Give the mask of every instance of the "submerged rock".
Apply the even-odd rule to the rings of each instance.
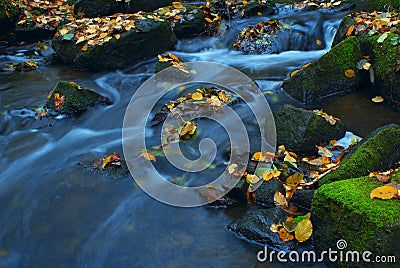
[[[392,124],[380,128],[371,133],[368,137],[364,138],[356,147],[354,147],[350,153],[342,159],[340,166],[338,169],[328,174],[319,181],[320,184],[327,184],[335,181],[361,177],[366,175],[373,171],[386,170],[391,168],[394,164],[400,160],[400,126]]]
[[[290,105],[285,105],[274,112],[274,117],[275,121],[277,138],[278,144],[285,145],[286,149],[301,154],[311,154],[316,153],[316,145],[327,143],[331,140],[337,140],[344,137],[346,130],[345,125],[341,122],[336,122],[334,126],[329,123],[322,117],[311,111],[294,107]]]
[[[353,36],[345,40],[334,47],[326,54],[316,61],[311,64],[306,68],[298,72],[283,83],[283,89],[291,96],[302,103],[309,104],[333,95],[337,95],[356,90],[359,81],[359,77],[356,71],[356,65],[362,57],[359,40]]]
[[[311,219],[314,226],[314,243],[316,250],[320,253],[331,248],[337,250],[338,240],[345,240],[346,246],[340,248],[346,252],[353,251],[359,251],[360,262],[354,261],[351,263],[351,267],[365,267],[366,264],[362,261],[362,252],[369,250],[374,255],[368,256],[373,262],[375,256],[398,256],[400,249],[400,223],[399,200],[386,200],[370,199],[370,194],[373,189],[383,185],[374,178],[364,177],[363,178],[353,179],[335,182],[322,186],[315,192],[312,209],[312,215]],[[372,262],[372,267],[383,267],[381,266],[374,266]],[[386,267],[395,267],[390,265]]]
[[[91,17],[104,16],[111,15],[117,13],[133,13],[139,11],[152,11],[160,7],[171,5],[172,1],[170,0],[136,0],[132,2],[109,0],[81,0],[76,2],[75,9],[75,13],[87,17]]]
[[[96,30],[100,35],[82,42],[78,42],[78,39],[74,35],[81,29],[74,24],[68,24],[59,29],[52,43],[53,48],[59,57],[66,63],[78,69],[88,69],[97,71],[104,70],[112,70],[124,68],[141,60],[153,57],[160,53],[175,47],[176,42],[176,38],[167,22],[145,17],[141,12],[136,14],[131,14],[110,16],[110,20],[116,20],[120,17],[123,17],[125,23],[131,22],[124,28],[120,25],[114,25],[124,31],[120,33],[115,33],[102,35],[100,31]],[[94,22],[84,22],[87,20],[79,22],[83,25]],[[66,30],[66,34],[62,32]]]
[[[110,100],[107,98],[90,89],[84,88],[77,84],[73,82],[59,81],[55,88],[51,92],[47,101],[46,105],[49,110],[53,111],[57,114],[75,115],[81,113],[85,111],[90,107],[102,105],[106,105],[110,104]],[[57,102],[60,97],[61,100]]]

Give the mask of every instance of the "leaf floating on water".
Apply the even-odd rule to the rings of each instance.
[[[229,165],[228,169],[228,173],[231,174],[233,174],[236,170],[236,169],[238,166],[238,164],[234,163],[230,165]]]
[[[322,43],[320,39],[317,39],[316,42],[317,45],[320,46],[322,45]]]
[[[398,190],[396,187],[385,185],[387,186],[378,187],[373,190],[370,195],[370,199],[372,199],[376,198],[386,200],[391,199],[397,196],[398,196]]]
[[[121,166],[120,157],[120,155],[118,153],[114,152],[114,154],[110,155],[107,156],[102,158],[101,168],[104,169],[105,169],[112,166]]]
[[[311,221],[308,219],[304,219],[298,223],[296,228],[295,231],[295,237],[299,242],[303,242],[307,240],[311,237],[313,231],[313,227]]]
[[[152,161],[156,162],[156,157],[150,152],[143,152],[141,155],[142,157],[150,161]]]
[[[371,99],[372,101],[372,102],[376,103],[380,103],[384,101],[384,98],[381,96],[377,96]]]

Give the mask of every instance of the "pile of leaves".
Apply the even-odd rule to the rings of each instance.
[[[49,30],[56,30],[58,26],[68,21],[74,20],[73,13],[73,7],[68,4],[68,0],[32,0],[34,1],[26,0],[12,0],[13,4],[20,9],[20,15],[19,20],[17,23],[20,27],[31,28],[39,28]]]
[[[393,199],[400,199],[400,177],[399,173],[400,169],[391,169],[391,170],[384,172],[372,172],[370,173],[370,177],[375,177],[379,181],[383,183],[385,183],[385,185],[380,187],[375,188],[370,194],[370,199],[374,199],[374,198],[386,200]]]
[[[171,53],[167,53],[169,54],[158,55],[158,62],[161,63],[165,63],[169,65],[170,66],[178,68],[180,70],[185,73],[189,73],[190,72],[185,69],[184,61],[182,60],[178,57]]]
[[[291,2],[290,4],[286,4],[286,7],[297,11],[306,11],[319,9],[328,10],[333,9],[340,6],[342,3],[342,1],[325,1],[313,0],[315,1],[308,0],[304,0],[306,1],[296,2]]]
[[[236,42],[233,44],[233,48],[242,52],[246,54],[254,54],[273,53],[271,45],[273,40],[276,36],[278,32],[284,29],[290,29],[291,26],[276,19],[272,19],[267,21],[261,22],[256,25],[251,25],[247,28],[243,29],[238,37]]]
[[[191,21],[195,18],[195,14],[197,14],[199,10],[195,9],[192,9],[194,10],[188,12],[186,7],[181,4],[183,3],[179,2],[172,2],[172,6],[170,7],[163,7],[156,10],[154,12],[155,15],[165,18],[170,24],[173,28],[177,24],[187,21]]]
[[[381,43],[387,39],[389,33],[400,34],[400,30],[399,26],[400,20],[400,16],[398,12],[379,12],[375,11],[371,13],[369,12],[356,12],[348,15],[355,22],[348,26],[346,34],[347,36],[356,35],[356,36],[361,34],[371,36],[377,35],[381,36],[377,39],[377,43]],[[389,42],[393,45],[399,45],[399,38],[392,38]]]
[[[92,168],[99,169],[101,168],[102,170],[107,169],[113,167],[121,167],[121,158],[119,154],[115,152],[113,154],[106,156],[105,156],[93,163]]]
[[[152,126],[156,125],[164,121],[165,119],[172,110],[180,105],[181,105],[182,111],[186,108],[185,104],[189,110],[194,111],[198,111],[202,106],[206,110],[211,110],[213,111],[220,110],[223,106],[233,102],[234,100],[233,96],[224,90],[213,87],[208,88],[204,86],[202,86],[193,93],[188,93],[187,96],[183,96],[175,100],[170,101],[170,103],[163,106],[153,119],[151,123]]]
[[[143,12],[138,12],[134,14],[124,14],[118,13],[111,16],[91,18],[82,18],[69,23],[61,27],[56,34],[55,37],[63,40],[76,42],[74,44],[83,44],[82,49],[84,52],[89,47],[97,45],[102,45],[114,38],[119,39],[123,33],[133,30],[138,32],[140,31],[136,26],[138,21],[148,19],[159,21],[163,21],[163,19],[153,14],[147,14]]]
[[[307,213],[306,215],[295,217],[297,218],[290,217],[283,223],[272,224],[270,228],[271,231],[279,234],[280,239],[284,242],[290,241],[295,239],[299,242],[304,242],[308,240],[311,236],[313,231],[313,226],[310,219],[312,213]]]
[[[3,67],[2,71],[30,71],[35,70],[38,68],[38,64],[33,60],[29,60],[21,63],[17,63],[5,64]]]

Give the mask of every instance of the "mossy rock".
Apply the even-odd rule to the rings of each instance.
[[[5,34],[13,29],[18,18],[18,8],[14,6],[11,2],[12,1],[4,0],[0,0],[0,26],[1,32],[0,37],[2,37],[4,33]]]
[[[139,21],[135,28],[120,35],[120,39],[113,38],[108,42],[101,45],[90,46],[86,51],[82,51],[83,43],[76,45],[74,41],[67,41],[63,40],[61,35],[57,38],[53,38],[52,46],[57,55],[67,64],[79,69],[87,69],[96,71],[121,69],[133,64],[141,60],[153,57],[160,53],[174,48],[176,43],[176,38],[170,26],[167,22],[156,21],[149,19]],[[136,29],[140,30],[137,33]]]
[[[346,130],[345,125],[341,122],[336,122],[336,124],[332,126],[322,117],[315,114],[311,111],[294,107],[290,105],[284,105],[274,112],[274,117],[275,121],[278,144],[285,145],[286,149],[301,154],[311,154],[316,153],[316,145],[327,143],[331,140],[337,140],[344,137]]]
[[[75,115],[79,114],[85,111],[90,107],[102,105],[107,105],[111,104],[109,99],[90,89],[84,88],[74,82],[60,81],[58,83],[52,91],[50,97],[47,101],[46,105],[49,110],[54,111],[58,114]],[[57,110],[54,104],[54,95],[58,93],[60,97],[65,96],[64,104],[61,109]]]
[[[256,2],[253,2],[244,7],[243,12],[245,17],[260,16],[260,15],[263,16],[271,15],[275,14],[275,5],[269,1],[268,1],[264,4],[260,4],[260,2],[258,1],[254,1]]]
[[[186,6],[186,11],[184,15],[183,14],[184,20],[181,22],[176,23],[172,26],[175,34],[177,38],[182,39],[192,38],[196,37],[203,32],[204,32],[205,28],[204,15],[201,9],[195,6]]]
[[[392,124],[380,128],[371,133],[368,137],[364,138],[362,142],[352,149],[350,153],[342,159],[340,166],[338,169],[328,174],[319,181],[319,184],[327,184],[335,181],[355,178],[367,175],[371,171],[387,170],[400,160],[400,126]]]
[[[400,1],[398,0],[365,0],[364,5],[364,9],[367,11],[387,11],[389,7],[394,8],[398,8],[400,4]]]
[[[362,58],[360,44],[359,40],[355,37],[349,37],[334,47],[326,54],[303,70],[301,70],[284,82],[283,89],[291,96],[301,102],[306,104],[310,104],[330,96],[335,95],[343,94],[356,89],[359,82],[359,76],[356,70],[356,65],[361,58]],[[347,77],[345,74],[346,70],[352,69],[355,73],[354,77]]]
[[[86,17],[94,17],[111,15],[117,13],[134,13],[138,11],[152,11],[160,7],[171,5],[173,1],[169,0],[137,0],[128,2],[123,0],[119,2],[115,0],[81,0],[76,3],[74,10],[75,14],[83,12]]]
[[[344,239],[347,243],[347,247],[342,251],[359,251],[361,260],[361,254],[365,251],[369,251],[373,253],[370,257],[371,260],[375,256],[394,256],[399,257],[400,247],[400,215],[399,210],[400,204],[400,200],[388,200],[370,199],[370,193],[374,188],[384,185],[375,178],[363,177],[362,178],[352,179],[336,182],[322,186],[315,193],[312,208],[312,216],[311,220],[314,227],[314,246],[319,253],[330,248],[337,250],[337,241]],[[340,263],[339,267],[365,267],[366,263],[361,261],[360,263]],[[396,266],[376,266],[376,263],[368,263],[368,267],[398,267]],[[337,267],[337,263],[331,266]]]

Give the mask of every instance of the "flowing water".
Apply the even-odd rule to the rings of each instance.
[[[0,180],[0,267],[239,267],[257,267],[262,265],[255,258],[260,246],[241,240],[226,229],[227,225],[244,214],[251,206],[226,209],[213,209],[208,207],[180,208],[164,205],[145,194],[134,182],[130,175],[113,179],[105,175],[88,170],[85,166],[99,157],[114,152],[122,152],[121,137],[125,109],[136,89],[152,75],[156,58],[121,71],[97,74],[77,72],[67,67],[55,65],[42,67],[35,71],[24,73],[0,73],[0,104],[0,141],[2,145],[0,152],[1,173]],[[259,17],[232,23],[223,38],[199,38],[179,42],[175,54],[187,61],[213,61],[226,64],[237,68],[254,79],[267,98],[273,109],[285,103],[298,104],[281,91],[280,84],[294,70],[322,56],[329,48],[336,30],[344,14],[329,15],[315,12],[289,14],[282,12],[277,16],[284,17],[296,32],[291,39],[281,43],[282,50],[291,49],[276,55],[243,55],[226,47],[243,27],[267,19]],[[112,100],[112,106],[94,108],[78,117],[36,120],[31,109],[43,103],[49,91],[60,79],[71,80],[97,91]],[[400,123],[398,114],[385,104],[376,105],[370,102],[371,93],[362,91],[315,106],[342,118],[352,132],[363,136],[373,129],[390,122]],[[23,60],[23,56],[0,56],[0,62]],[[218,138],[219,132],[217,127],[209,127],[207,133]],[[217,138],[215,142],[220,147],[227,147],[225,139]],[[315,47],[316,39],[322,40],[322,50]],[[221,170],[217,167],[207,175],[211,177]],[[266,267],[284,267],[278,263]]]

